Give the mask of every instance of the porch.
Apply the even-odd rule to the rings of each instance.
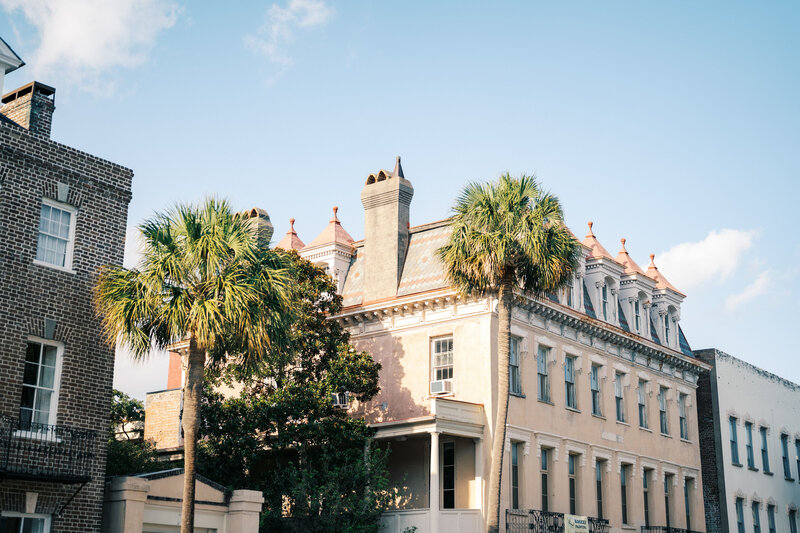
[[[381,521],[386,533],[403,533],[407,528],[416,527],[417,533],[441,533],[451,531],[478,533],[483,529],[484,484],[484,413],[481,405],[438,398],[431,398],[431,415],[412,419],[375,424],[376,436],[383,446],[390,446],[389,467],[390,477],[394,485],[403,487],[395,496],[392,509],[384,513]]]

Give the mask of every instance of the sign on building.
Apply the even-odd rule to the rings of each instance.
[[[587,516],[582,516],[565,514],[564,521],[565,533],[589,533],[589,528]]]

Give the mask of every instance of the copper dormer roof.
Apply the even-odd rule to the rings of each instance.
[[[354,240],[342,226],[337,216],[338,210],[338,206],[333,206],[333,216],[328,225],[311,243],[307,245],[307,248],[313,248],[313,247],[336,243],[351,246]]]
[[[658,269],[655,264],[654,261],[655,254],[650,254],[650,263],[646,272],[646,275],[655,281],[657,289],[669,289],[683,296],[686,296],[672,285]]]
[[[290,217],[290,229],[276,246],[278,248],[285,250],[301,250],[305,245],[299,237],[294,228],[295,219]]]
[[[598,259],[605,258],[613,260],[613,258],[609,252],[599,243],[592,231],[593,221],[588,222],[589,231],[582,244],[590,249],[590,257]]]
[[[621,242],[621,249],[615,260],[623,266],[624,266],[624,274],[638,274],[645,275],[644,271],[639,266],[629,255],[625,247],[626,239],[622,237]]]

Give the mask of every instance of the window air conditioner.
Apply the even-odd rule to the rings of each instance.
[[[436,381],[432,381],[430,385],[431,390],[431,394],[445,394],[453,392],[453,385],[452,380],[438,380]]]

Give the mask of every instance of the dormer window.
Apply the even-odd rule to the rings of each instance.
[[[634,303],[635,326],[635,329],[637,333],[641,331],[641,311],[640,313],[641,307],[638,298]]]
[[[608,321],[608,293],[607,286],[604,284],[602,287],[602,311],[604,320]]]
[[[671,343],[670,342],[670,315],[668,314],[666,315],[665,316],[665,343],[668,347]]]
[[[570,278],[567,283],[566,290],[566,296],[567,306],[572,307],[573,307],[573,285],[572,278]]]

